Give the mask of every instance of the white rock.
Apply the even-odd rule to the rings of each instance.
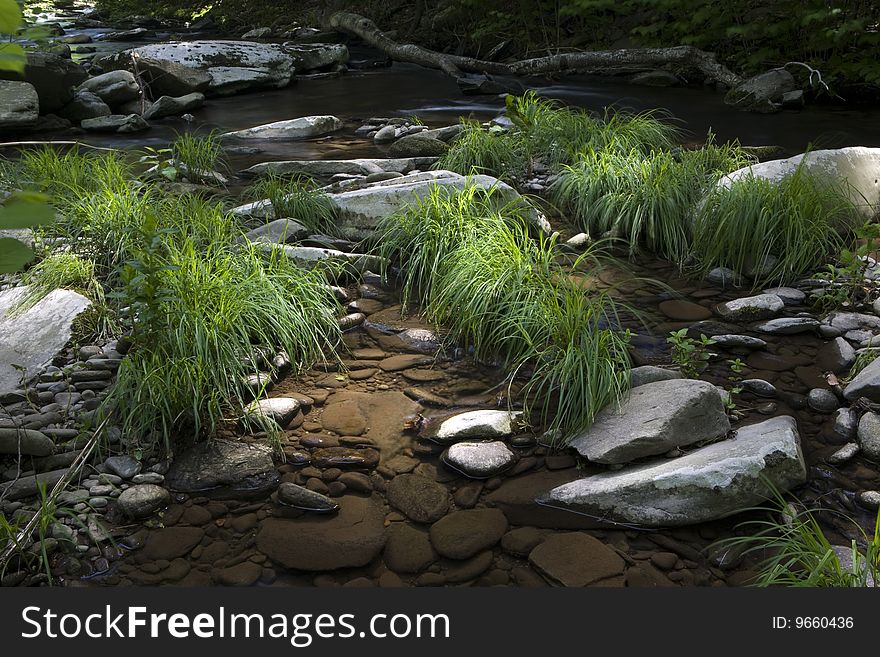
[[[336,117],[328,115],[309,116],[286,120],[277,121],[242,130],[226,133],[221,137],[225,138],[268,140],[300,140],[324,135],[342,129],[342,121]]]
[[[773,317],[781,312],[784,307],[784,303],[780,297],[774,294],[762,294],[733,300],[725,303],[719,304],[716,308],[717,313],[729,321],[744,321],[766,319]]]
[[[480,479],[488,478],[501,473],[513,465],[517,459],[516,455],[501,441],[494,441],[490,442],[460,442],[450,446],[443,456],[443,460],[447,465],[469,477]]]
[[[486,439],[508,437],[514,433],[517,421],[521,413],[498,410],[476,410],[462,413],[452,416],[442,421],[435,430],[425,435],[443,443],[452,443],[472,438]]]

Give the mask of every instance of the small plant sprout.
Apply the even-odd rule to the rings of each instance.
[[[701,333],[699,340],[687,336],[688,329],[684,328],[670,333],[667,341],[671,346],[671,356],[674,363],[678,365],[682,374],[688,378],[696,378],[706,369],[713,354],[708,348],[715,342]]]

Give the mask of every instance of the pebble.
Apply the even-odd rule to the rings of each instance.
[[[110,456],[105,460],[104,465],[107,470],[123,479],[130,479],[135,475],[139,473],[141,469],[141,463],[129,455]]]
[[[743,390],[751,393],[757,396],[772,398],[777,396],[778,392],[775,386],[769,382],[762,379],[745,379],[740,384]]]
[[[880,509],[880,491],[863,491],[858,496],[859,503],[869,509],[874,510]]]
[[[821,413],[832,413],[839,408],[840,403],[836,395],[828,389],[818,388],[812,388],[807,395],[807,403],[810,408]]]
[[[860,449],[857,443],[852,442],[846,444],[839,449],[827,458],[827,463],[834,465],[840,465],[846,463],[857,455]]]
[[[339,510],[339,505],[324,495],[315,491],[289,482],[279,484],[277,493],[279,502],[297,508],[318,513],[331,513]],[[315,481],[313,478],[308,481]],[[323,484],[320,480],[316,480],[320,483]]]
[[[460,442],[449,447],[442,457],[443,463],[469,477],[480,479],[486,479],[501,473],[510,468],[517,460],[516,456],[502,441],[494,441],[490,442]]]

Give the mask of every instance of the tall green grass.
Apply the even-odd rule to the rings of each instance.
[[[520,206],[499,204],[490,191],[471,186],[456,195],[437,189],[415,206],[382,221],[380,252],[402,270],[404,300],[422,306],[428,319],[447,328],[452,340],[471,349],[479,360],[500,362],[512,375],[524,374],[528,380],[523,390],[523,404],[529,415],[570,437],[590,424],[600,408],[618,398],[625,388],[628,361],[625,336],[612,330],[614,308],[606,296],[586,293],[569,279],[567,271],[558,263],[554,240],[539,235],[534,238]],[[582,265],[596,254],[588,252],[576,265]]]
[[[172,158],[177,163],[182,164],[190,175],[209,174],[225,167],[223,156],[223,149],[215,132],[201,135],[190,132],[185,132],[178,135],[171,145]]]
[[[335,217],[335,209],[327,194],[317,187],[312,179],[305,176],[284,176],[273,172],[269,172],[257,180],[248,190],[248,198],[255,201],[268,199],[272,206],[275,218],[292,218],[316,233],[320,232],[333,233],[333,221]]]
[[[463,129],[457,137],[453,146],[435,164],[433,168],[454,171],[466,176],[474,173],[491,175],[500,179],[513,180],[527,173],[529,156],[529,145],[520,134],[499,129],[485,129],[476,121],[462,120]]]
[[[120,368],[110,403],[115,406],[122,429],[134,436],[145,436],[156,430],[170,446],[172,437],[180,433],[210,434],[221,421],[240,415],[245,376],[259,370],[254,346],[264,345],[285,350],[297,369],[306,366],[334,349],[340,333],[336,322],[337,304],[322,274],[300,270],[280,255],[265,254],[252,245],[202,244],[196,238],[164,242],[124,268],[122,296],[131,308],[133,349]]]
[[[704,272],[716,266],[723,266],[745,273],[753,272],[755,287],[773,283],[784,284],[816,269],[818,264],[836,255],[852,238],[854,229],[863,222],[843,185],[811,175],[800,166],[795,172],[775,182],[754,176],[745,176],[727,185],[714,188],[696,215],[694,225],[694,246]]]

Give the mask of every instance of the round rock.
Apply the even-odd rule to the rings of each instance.
[[[819,388],[812,388],[807,395],[807,403],[810,408],[821,413],[832,413],[839,408],[840,402],[834,393],[827,389]]]
[[[117,499],[118,508],[128,517],[134,519],[140,519],[148,517],[160,509],[166,507],[171,501],[170,493],[165,488],[152,484],[138,484],[130,487],[122,492]]]
[[[453,513],[437,521],[430,529],[430,541],[439,554],[446,557],[461,560],[470,558],[478,553],[495,545],[507,531],[508,523],[505,514],[500,509],[472,509]]]
[[[297,508],[318,513],[332,513],[339,509],[340,506],[324,495],[301,486],[288,482],[284,482],[279,485],[277,493],[279,502]]]
[[[516,456],[501,440],[491,442],[461,442],[449,447],[443,456],[444,463],[453,469],[469,477],[479,479],[486,479],[501,473],[510,468],[517,460]]]
[[[389,503],[412,520],[423,523],[432,523],[438,520],[446,514],[449,505],[447,489],[436,482],[416,474],[404,474],[396,477],[389,482],[386,493]]]

